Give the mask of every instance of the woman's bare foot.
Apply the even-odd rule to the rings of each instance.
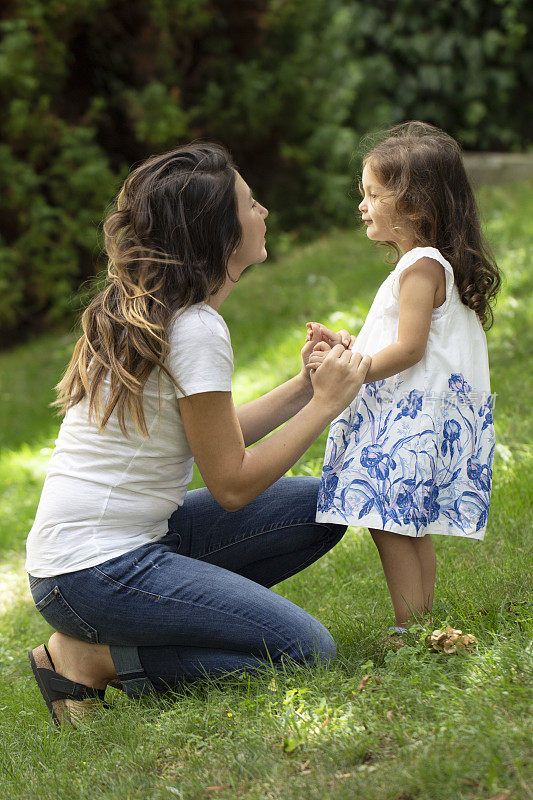
[[[90,644],[61,633],[56,632],[49,638],[48,649],[57,673],[77,683],[97,689],[105,689],[109,681],[118,678],[110,653],[108,645]],[[87,713],[92,711],[99,705],[96,699],[76,700],[66,700],[72,724],[76,726]]]
[[[48,649],[57,672],[69,679],[96,689],[105,689],[109,681],[118,678],[110,653],[108,645],[94,644],[81,641],[62,633],[56,632],[49,638]]]

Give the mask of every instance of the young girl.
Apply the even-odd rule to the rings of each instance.
[[[444,534],[482,540],[486,529],[491,489],[494,435],[486,338],[483,330],[493,322],[489,303],[501,285],[498,269],[483,240],[474,196],[464,169],[459,146],[449,135],[425,123],[413,122],[394,127],[363,159],[360,212],[369,240],[387,244],[397,253],[397,265],[380,287],[357,339],[351,338],[351,348],[373,356],[366,383],[350,406],[333,422],[328,436],[316,520],[368,526],[380,555],[395,612],[397,633],[405,632],[407,621],[432,609],[436,565],[435,551],[429,534]],[[308,368],[317,369],[330,347],[342,340],[347,345],[347,333],[335,334],[317,323],[308,323],[309,337],[318,340]]]

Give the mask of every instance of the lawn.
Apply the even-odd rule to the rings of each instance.
[[[531,678],[533,654],[530,596],[533,460],[531,404],[533,397],[533,274],[529,258],[533,241],[533,184],[482,189],[480,198],[485,228],[505,277],[493,329],[488,333],[497,435],[492,506],[485,543],[434,537],[438,560],[434,620],[439,626],[448,622],[478,637],[478,646],[471,655],[446,657],[426,649],[421,631],[413,630],[404,649],[381,657],[377,645],[380,632],[392,622],[392,611],[377,552],[367,531],[351,528],[338,546],[317,564],[275,588],[328,625],[338,643],[339,657],[330,669],[295,668],[284,673],[195,686],[183,693],[134,702],[116,690],[107,690],[112,709],[99,711],[81,732],[55,730],[30,671],[25,651],[49,637],[51,630],[33,608],[23,571],[24,542],[36,508],[46,465],[59,424],[48,407],[54,385],[69,358],[75,335],[61,330],[0,354],[0,486],[0,663],[4,679],[0,688],[0,788],[9,800],[101,800],[160,800],[210,798],[290,800],[328,797],[373,800],[488,798],[501,800],[531,797]],[[361,231],[333,231],[313,243],[293,249],[279,261],[251,269],[221,309],[229,325],[236,357],[235,394],[237,402],[246,402],[296,372],[307,318],[357,331],[387,270],[383,250],[371,247]],[[292,474],[320,474],[325,433],[292,470]],[[360,689],[361,679],[368,674],[375,676]]]

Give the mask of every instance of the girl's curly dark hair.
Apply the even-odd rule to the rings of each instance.
[[[464,167],[460,146],[451,136],[431,125],[416,120],[398,125],[380,135],[381,140],[363,154],[363,166],[369,165],[390,196],[392,215],[415,233],[415,246],[432,246],[438,249],[453,267],[455,280],[462,302],[475,311],[485,329],[490,328],[493,322],[492,303],[500,287],[501,281],[499,269],[482,234],[475,197]],[[387,242],[396,252],[399,258],[399,248],[392,242]]]

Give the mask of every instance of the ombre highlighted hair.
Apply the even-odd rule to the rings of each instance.
[[[129,413],[138,433],[148,436],[142,401],[143,389],[152,370],[157,366],[176,383],[164,362],[169,350],[167,332],[171,319],[177,311],[206,300],[220,289],[228,276],[228,261],[233,251],[239,246],[242,234],[238,216],[235,190],[236,170],[229,154],[221,145],[200,142],[190,144],[148,159],[127,177],[103,226],[108,263],[107,279],[104,288],[96,295],[82,315],[83,334],[76,344],[72,358],[64,376],[57,386],[57,398],[54,404],[62,414],[88,396],[90,416],[102,431],[115,409],[122,432],[126,435],[125,412]],[[102,403],[102,383],[109,374],[110,390]]]
[[[391,216],[403,231],[407,227],[414,235],[414,246],[432,246],[438,249],[452,266],[461,301],[476,312],[484,328],[489,329],[493,322],[492,304],[501,285],[499,269],[489,248],[483,237],[475,197],[464,167],[460,146],[451,136],[429,124],[414,121],[398,125],[380,134],[378,143],[372,143],[363,154],[362,166],[368,165],[385,188],[384,198],[390,197]],[[399,247],[393,242],[386,242],[395,252],[397,261],[400,255]]]

